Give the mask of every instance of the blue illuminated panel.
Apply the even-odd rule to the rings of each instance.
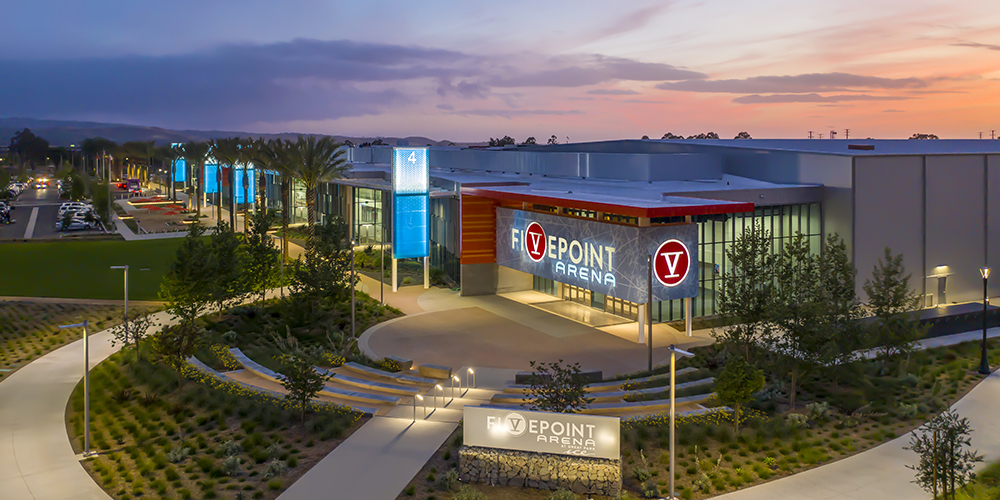
[[[205,193],[216,193],[217,191],[216,177],[217,171],[217,164],[206,164],[205,167],[204,184],[203,188]]]
[[[244,203],[243,194],[243,170],[236,170],[235,174],[236,182],[236,190],[237,203]],[[255,169],[251,168],[247,173],[248,177],[248,196],[252,202],[255,198],[255,190],[256,186],[255,177]]]
[[[392,159],[393,208],[392,239],[393,258],[417,258],[429,256],[429,169],[427,148],[394,148]]]
[[[185,159],[182,158],[175,161],[174,166],[174,182],[184,182],[186,177],[186,173],[187,167]]]

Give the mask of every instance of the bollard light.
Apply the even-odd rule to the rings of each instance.
[[[452,397],[453,401],[455,397],[454,395],[455,387],[455,382],[459,382],[458,383],[459,392],[461,393],[461,381],[456,375],[452,375],[452,389],[453,393]]]
[[[442,408],[444,405],[444,397],[443,392],[444,394],[443,388],[440,384],[436,384],[435,387],[435,408],[437,408],[437,396],[439,389],[441,395],[440,395],[442,403]]]
[[[422,396],[418,394],[415,398],[414,401],[414,405],[416,404],[416,400],[418,399],[422,402],[423,410],[423,418],[426,419],[427,417],[427,409],[426,402]]]
[[[475,373],[472,367],[467,369],[466,378],[466,385],[467,389],[471,387],[471,388],[475,388],[476,387],[475,380]],[[470,386],[469,382],[469,378],[471,374],[472,381],[472,385]]]

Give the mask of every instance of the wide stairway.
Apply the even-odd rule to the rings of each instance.
[[[469,379],[453,378],[450,368],[442,367],[425,371],[425,375],[413,369],[390,372],[352,362],[348,362],[338,367],[332,368],[313,367],[316,371],[330,377],[317,399],[352,407],[367,414],[411,419],[414,418],[458,423],[462,416],[461,408],[466,404],[486,404],[494,391],[465,387],[463,383]],[[223,373],[227,377],[245,384],[283,394],[282,375],[263,366],[248,357],[236,347],[229,351],[242,365],[243,369]]]

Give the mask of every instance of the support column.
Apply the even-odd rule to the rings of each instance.
[[[398,264],[397,259],[393,258],[392,261],[392,271],[391,275],[392,289],[393,293],[398,291],[397,275]]]
[[[638,344],[645,344],[645,332],[646,308],[646,304],[638,304]]]
[[[685,331],[687,337],[692,337],[692,298],[684,298]]]
[[[424,289],[429,289],[429,256],[424,256],[423,259],[423,267]]]

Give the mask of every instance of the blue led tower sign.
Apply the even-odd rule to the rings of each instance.
[[[429,175],[428,152],[427,148],[394,148],[392,159],[392,201],[393,209],[392,232],[393,259],[425,257],[429,256]]]

